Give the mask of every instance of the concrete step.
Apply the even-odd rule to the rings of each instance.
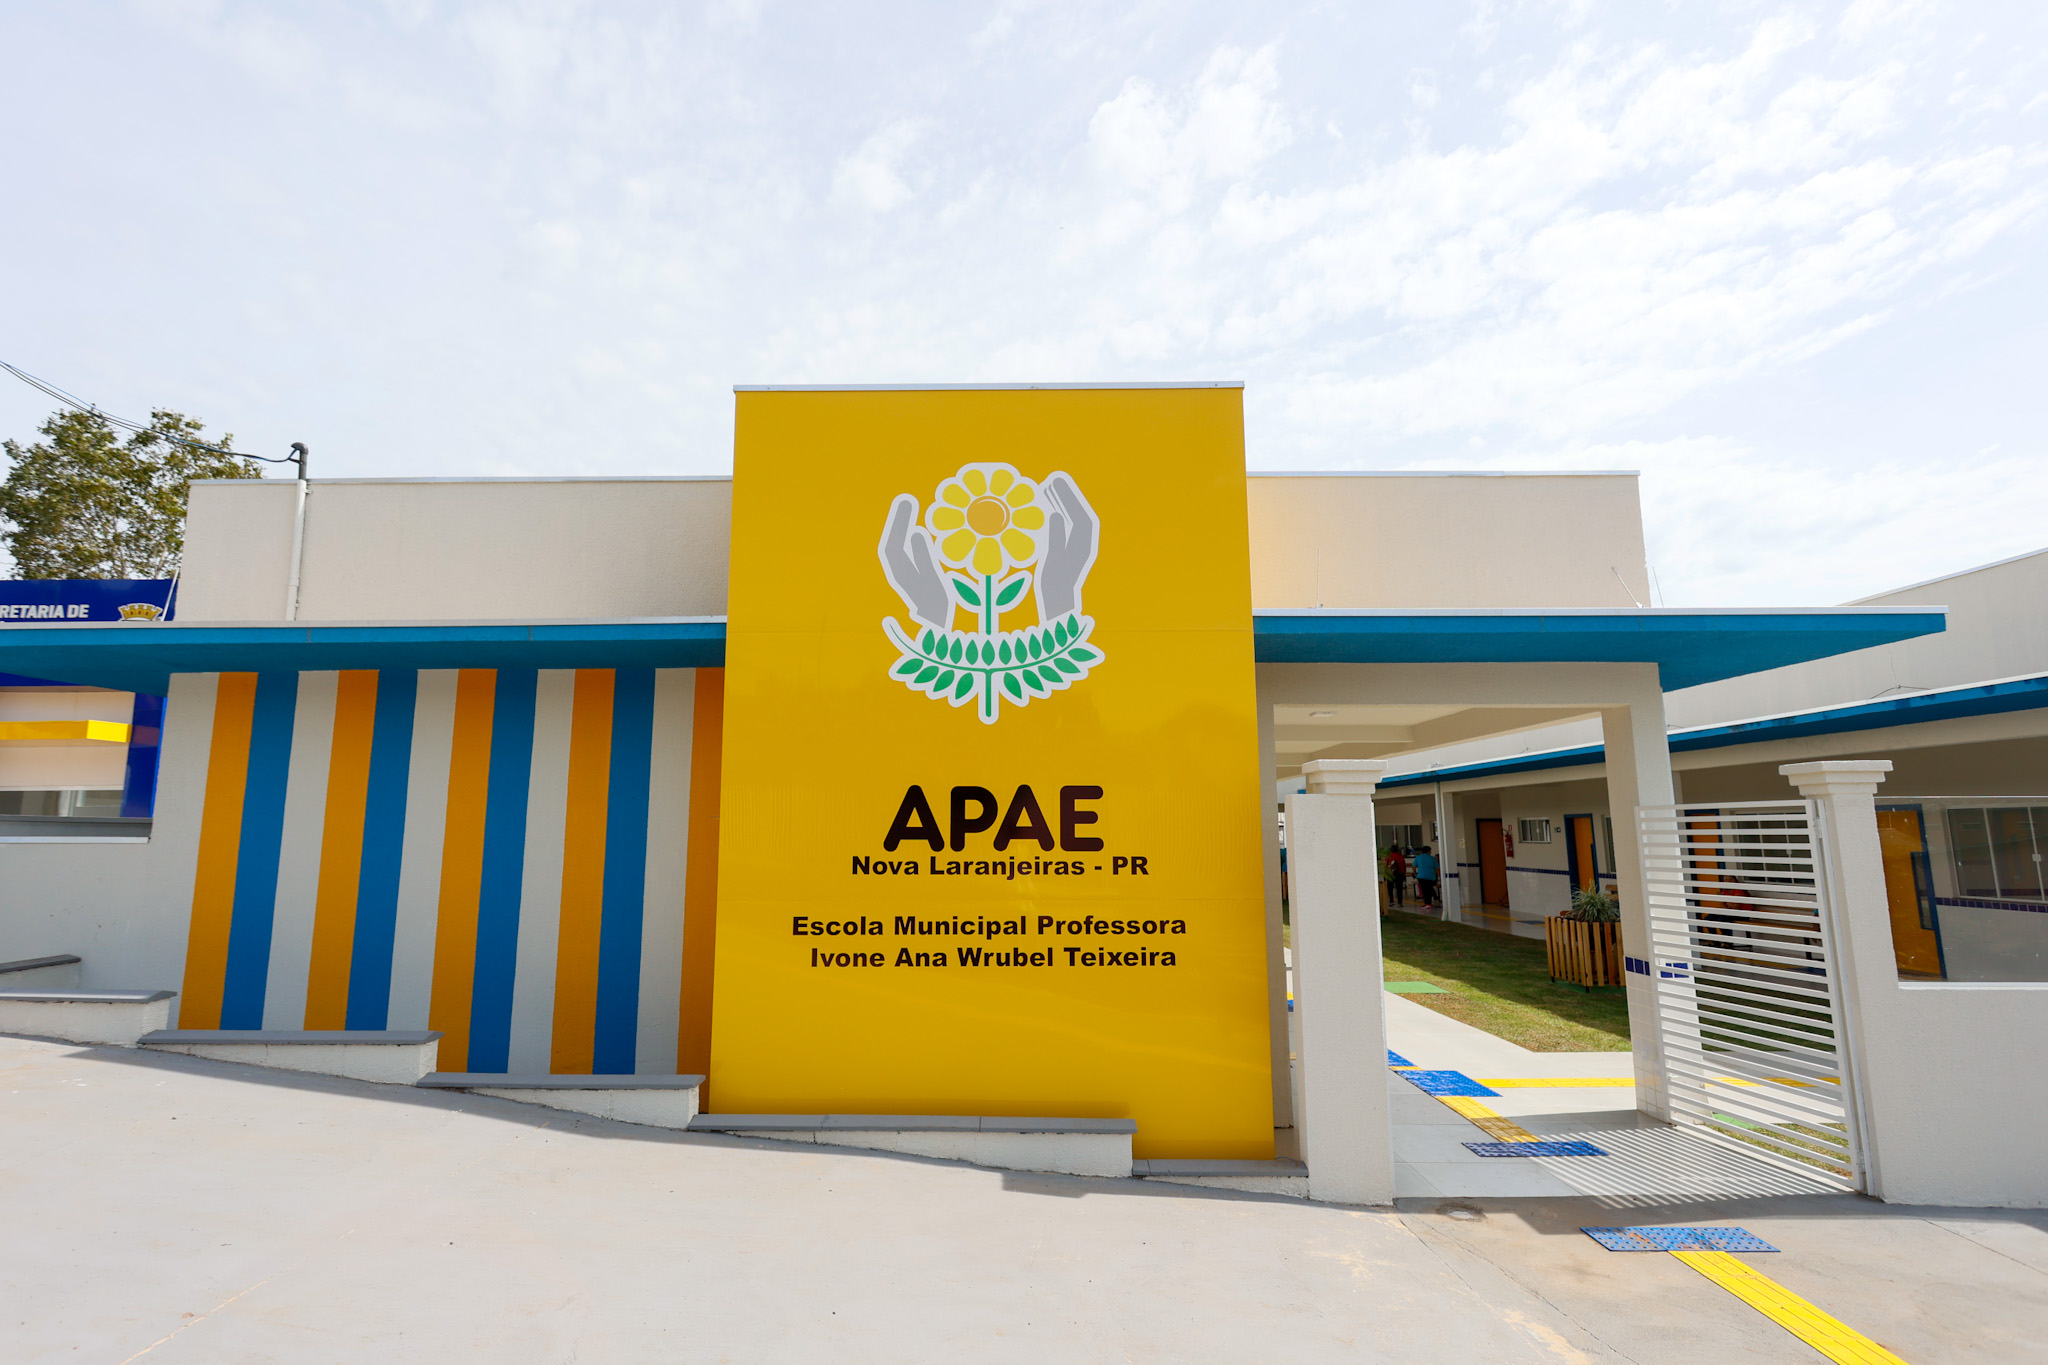
[[[77,955],[61,954],[4,962],[0,962],[0,990],[10,991],[27,990],[37,991],[72,990],[80,986],[81,960]]]
[[[954,1116],[701,1114],[689,1125],[692,1132],[721,1132],[736,1136],[877,1150],[964,1161],[1000,1169],[1080,1175],[1126,1177],[1132,1174],[1131,1144],[1136,1125],[1129,1119]]]
[[[1247,1192],[1276,1194],[1306,1199],[1309,1193],[1307,1168],[1302,1162],[1290,1160],[1150,1159],[1134,1161],[1133,1175],[1150,1181],[1201,1186]]]
[[[440,1031],[315,1030],[311,1031],[157,1029],[139,1038],[143,1047],[211,1059],[340,1076],[366,1081],[412,1085],[435,1069]]]
[[[510,1075],[490,1073],[433,1073],[416,1082],[420,1088],[457,1090],[551,1107],[619,1121],[666,1128],[687,1129],[698,1113],[698,1093],[705,1077],[698,1075]]]
[[[128,1046],[167,1024],[170,1002],[177,996],[175,991],[89,991],[70,989],[22,990],[0,990],[0,1033],[17,1033],[81,1043]]]

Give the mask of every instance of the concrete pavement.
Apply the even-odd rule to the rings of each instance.
[[[642,1128],[493,1100],[114,1049],[0,1038],[0,1185],[10,1234],[0,1241],[0,1359],[113,1362],[374,1361],[1450,1361],[1815,1361],[1811,1350],[1669,1256],[1604,1253],[1575,1230],[1582,1223],[1737,1220],[1788,1250],[1753,1262],[1914,1362],[2036,1360],[2048,1328],[2048,1221],[2036,1214],[1918,1215],[1843,1196],[1680,1211],[1580,1200],[1408,1202],[1400,1212],[1362,1211],[1142,1182],[1009,1174],[913,1158],[787,1146]]]

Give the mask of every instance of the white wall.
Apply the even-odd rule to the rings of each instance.
[[[0,958],[13,959],[68,953],[82,956],[81,985],[89,989],[179,989],[182,983],[213,713],[214,676],[176,675],[166,711],[156,817],[148,842],[100,843],[67,838],[42,842],[10,841],[0,846]],[[177,1025],[177,1001],[172,1002],[171,1024]]]

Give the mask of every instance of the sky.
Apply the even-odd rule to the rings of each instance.
[[[74,2],[9,4],[0,18],[7,207],[0,214],[0,358],[129,418],[177,408],[267,455],[307,441],[316,477],[714,473],[730,471],[734,383],[1243,380],[1252,469],[1638,469],[1660,605],[1827,605],[2048,545],[2048,8],[2037,1],[1793,3],[1045,3],[387,3]],[[0,374],[0,435],[32,440],[49,400]],[[1457,554],[1456,528],[1414,527],[1417,554]]]

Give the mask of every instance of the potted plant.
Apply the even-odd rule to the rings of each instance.
[[[1570,910],[1545,920],[1549,978],[1587,988],[1624,985],[1624,964],[1620,934],[1618,898],[1595,888],[1574,890]]]

